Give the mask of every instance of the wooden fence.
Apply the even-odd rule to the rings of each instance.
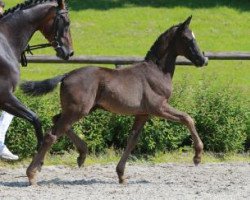
[[[32,55],[33,56],[27,56],[27,59],[29,63],[55,63],[76,64],[113,64],[117,66],[130,64],[138,62],[145,60],[144,59],[143,57],[127,56],[128,57],[122,56],[74,56],[67,61],[60,59],[55,56],[51,56],[41,55],[36,56]],[[250,52],[246,53],[238,52],[219,52],[215,53],[209,52],[205,52],[204,55],[210,60],[250,60]],[[177,65],[192,65],[192,63],[185,58],[180,56],[178,56],[176,62]]]

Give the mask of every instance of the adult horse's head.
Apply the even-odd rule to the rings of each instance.
[[[190,16],[182,23],[177,26],[177,29],[175,35],[175,46],[176,54],[179,55],[185,56],[188,59],[194,64],[198,67],[199,67],[203,66],[207,64],[208,60],[201,52],[197,44],[195,37],[193,33],[189,28],[189,25],[192,18],[192,16]]]
[[[73,54],[72,42],[70,30],[70,22],[68,14],[68,11],[65,4],[64,0],[55,0],[50,3],[53,5],[51,9],[48,10],[48,12],[47,16],[42,22],[38,29],[42,32],[42,33],[49,41],[57,53],[57,56],[63,59],[68,60]]]

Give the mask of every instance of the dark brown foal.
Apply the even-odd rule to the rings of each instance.
[[[156,116],[181,123],[187,126],[193,138],[195,152],[194,161],[196,165],[200,162],[203,148],[203,144],[195,128],[194,122],[188,114],[178,111],[171,107],[168,102],[172,92],[172,79],[175,69],[175,60],[178,55],[183,55],[193,62],[197,66],[202,66],[206,64],[207,60],[200,52],[193,35],[189,28],[190,16],[186,21],[169,29],[160,36],[153,45],[145,57],[145,61],[131,66],[127,68],[113,70],[99,67],[85,67],[70,72],[64,75],[43,81],[31,82],[27,82],[22,85],[23,92],[35,95],[39,95],[47,93],[53,90],[59,82],[61,82],[60,95],[62,112],[58,117],[52,130],[45,136],[43,146],[35,157],[27,170],[28,177],[31,184],[35,184],[36,173],[44,159],[45,154],[58,137],[66,133],[71,139],[76,138],[75,134],[71,131],[71,126],[77,121],[88,114],[93,110],[97,108],[101,108],[114,113],[130,115],[135,116],[135,121],[124,152],[116,168],[120,184],[125,182],[124,171],[128,157],[138,141],[139,135],[144,125],[150,116]],[[85,143],[79,144],[79,138],[77,138],[78,144],[83,153],[80,161],[84,161],[86,154],[86,150]]]

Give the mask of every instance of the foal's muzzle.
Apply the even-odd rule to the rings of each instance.
[[[198,52],[200,53],[196,54],[197,55],[193,57],[192,61],[195,65],[197,67],[202,67],[208,65],[208,57],[205,57],[204,51],[203,53]]]

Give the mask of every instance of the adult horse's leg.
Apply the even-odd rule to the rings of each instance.
[[[5,97],[5,101],[2,103],[1,108],[11,114],[16,116],[27,120],[32,123],[33,127],[34,126],[37,139],[37,148],[38,150],[41,145],[43,140],[43,136],[41,124],[36,114],[25,107],[16,97],[11,94],[10,93],[8,97]]]
[[[69,138],[73,143],[76,147],[78,152],[79,152],[79,155],[77,159],[78,166],[81,167],[84,162],[86,158],[86,156],[88,152],[87,146],[85,142],[75,133],[74,132],[72,128],[71,127],[67,133],[66,133]],[[60,114],[53,116],[53,122],[55,125],[58,119],[59,119],[61,114]]]
[[[203,150],[203,144],[196,130],[194,121],[188,114],[177,110],[170,106],[168,103],[164,102],[160,110],[160,113],[157,115],[159,116],[169,120],[178,122],[182,123],[187,126],[191,134],[192,139],[194,143],[195,155],[193,159],[195,165],[197,165],[201,162],[201,158]]]
[[[140,133],[144,125],[148,119],[149,118],[148,115],[138,115],[137,117],[136,115],[134,122],[131,133],[128,139],[127,145],[123,154],[116,168],[116,171],[119,179],[119,183],[123,183],[125,182],[124,173],[126,162],[131,152],[134,148],[137,143],[139,136]]]
[[[26,173],[28,177],[29,181],[31,185],[35,185],[36,183],[36,174],[38,170],[40,170],[44,160],[45,155],[52,145],[53,144],[54,144],[59,137],[60,137],[70,129],[73,122],[70,118],[63,115],[61,115],[61,116],[58,120],[55,126],[53,128],[51,133],[51,131],[44,136],[44,139],[41,147],[38,151],[38,152],[27,169]]]

